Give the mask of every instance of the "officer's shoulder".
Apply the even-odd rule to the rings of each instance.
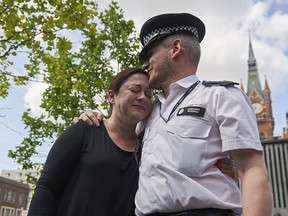
[[[225,80],[221,81],[202,81],[202,85],[206,86],[207,87],[217,86],[230,87],[234,87],[235,85],[239,85],[239,83],[231,81]]]

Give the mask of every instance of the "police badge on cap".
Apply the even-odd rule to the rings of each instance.
[[[175,34],[180,33],[185,33],[190,34],[194,36],[201,42],[205,34],[205,26],[201,20],[191,14],[185,13],[172,13],[174,14],[168,13],[170,14],[162,14],[151,18],[143,24],[140,33],[140,40],[143,47],[140,53],[139,58],[140,62],[143,64],[146,59],[147,51],[150,44],[159,39]]]

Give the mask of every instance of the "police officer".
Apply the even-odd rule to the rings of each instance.
[[[149,75],[149,83],[152,88],[161,89],[161,93],[157,95],[157,99],[150,116],[142,126],[146,128],[143,140],[142,158],[140,167],[139,188],[136,194],[136,215],[234,215],[238,214],[258,216],[271,215],[272,197],[265,164],[262,157],[262,147],[259,137],[255,115],[248,97],[231,82],[200,82],[196,75],[195,76],[200,57],[200,43],[205,34],[205,26],[199,18],[186,13],[178,14],[163,14],[153,17],[143,24],[140,34],[140,39],[143,46],[139,59]],[[237,186],[233,180],[224,175],[213,165],[217,160],[229,156],[235,160],[241,180],[242,196]]]

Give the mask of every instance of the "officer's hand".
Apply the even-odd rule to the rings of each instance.
[[[86,110],[78,117],[74,117],[73,122],[75,124],[77,124],[81,118],[84,122],[90,126],[95,125],[98,127],[99,126],[101,121],[103,121],[104,115],[102,113],[90,110]]]
[[[216,167],[224,174],[233,179],[237,182],[239,178],[236,165],[234,160],[229,158],[222,158],[224,159],[219,159],[215,164]]]

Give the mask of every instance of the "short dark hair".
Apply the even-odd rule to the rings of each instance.
[[[143,74],[148,77],[148,75],[146,71],[144,69],[140,68],[132,67],[128,67],[120,72],[113,78],[111,82],[108,90],[114,90],[112,91],[116,94],[118,94],[119,90],[121,87],[125,82],[131,75],[136,74],[138,73]]]

